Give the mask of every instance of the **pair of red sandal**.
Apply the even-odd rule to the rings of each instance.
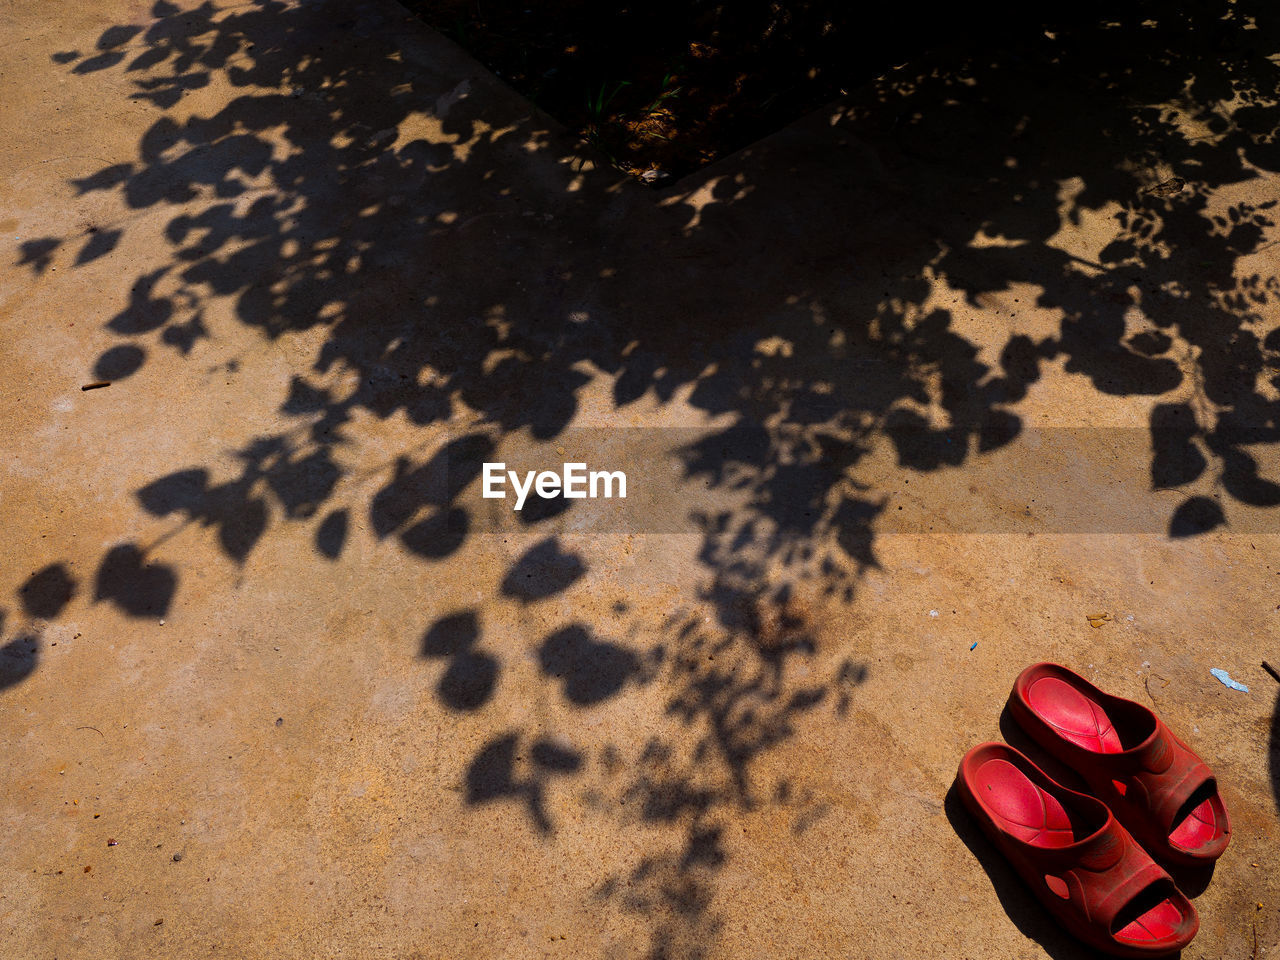
[[[1066,667],[1041,662],[1026,669],[1018,676],[1008,702],[1011,716],[1047,753],[1079,774],[1089,786],[1092,796],[1063,787],[1018,750],[1002,743],[984,743],[967,752],[960,765],[956,784],[962,801],[991,840],[1060,923],[1085,943],[1117,956],[1150,957],[1172,953],[1188,945],[1200,926],[1195,908],[1153,857],[1173,866],[1208,866],[1223,853],[1229,841],[1230,825],[1211,770],[1148,707],[1104,693]]]

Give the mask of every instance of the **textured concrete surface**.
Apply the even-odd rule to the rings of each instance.
[[[1280,691],[1258,664],[1280,662],[1277,246],[1277,23],[1264,6],[1188,36],[1180,22],[1035,39],[1011,57],[967,37],[675,186],[655,193],[584,161],[567,135],[463,53],[388,2],[207,5],[17,0],[0,7],[0,440],[3,777],[0,952],[13,957],[1081,957],[947,797],[959,756],[977,741],[1003,737],[999,713],[1018,669],[1041,658],[1066,662],[1111,691],[1151,704],[1215,766],[1236,832],[1212,879],[1188,878],[1203,924],[1186,957],[1280,957]],[[579,459],[645,479],[633,502],[545,503],[522,519],[479,493],[478,463],[502,458],[527,470]],[[1225,666],[1250,692],[1226,690],[1208,672]]]

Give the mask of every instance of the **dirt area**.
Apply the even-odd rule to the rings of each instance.
[[[922,53],[962,26],[1025,41],[1037,29],[1082,15],[1078,10],[1065,16],[990,5],[973,10],[937,5],[921,14],[911,6],[876,5],[876,9],[825,0],[788,3],[751,1],[726,4],[720,0],[665,0],[607,5],[580,0],[533,4],[520,0],[416,0],[407,6],[572,130],[609,163],[651,184],[662,185],[765,136],[850,89]]]
[[[1213,875],[1180,879],[1202,922],[1182,960],[1276,957],[1280,942],[1280,687],[1260,665],[1280,659],[1280,7],[1262,0],[1126,5],[1124,17],[1034,27],[975,9],[919,58],[914,33],[874,35],[895,63],[772,133],[654,190],[607,163],[584,163],[580,136],[392,0],[248,3],[16,0],[0,7],[1,126],[0,211],[0,726],[6,733],[6,776],[0,783],[0,953],[23,958],[311,958],[692,960],[915,957],[1088,960],[984,839],[951,790],[959,759],[977,742],[1016,738],[1003,705],[1025,665],[1050,659],[1155,710],[1213,766],[1234,830]],[[485,463],[523,472],[578,462],[628,475],[627,498],[511,500],[484,496]],[[683,31],[609,105],[620,116],[657,98]],[[562,99],[638,75],[600,67],[599,52]],[[913,8],[902,14],[929,29],[956,14]]]

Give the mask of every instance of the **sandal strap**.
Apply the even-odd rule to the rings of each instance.
[[[1128,841],[1115,816],[1110,816],[1105,827],[1083,842],[1065,847],[1040,847],[1020,842],[1022,856],[1035,863],[1042,872],[1050,874],[1062,874],[1082,866],[1090,872],[1102,872],[1110,869],[1125,856]]]
[[[1139,749],[1118,753],[1095,753],[1090,756],[1091,764],[1105,771],[1113,779],[1144,774],[1163,775],[1176,761],[1176,745],[1164,723],[1157,718],[1155,732]]]
[[[1188,762],[1176,768],[1183,775],[1176,782],[1167,774],[1161,777],[1145,776],[1138,777],[1146,792],[1146,805],[1150,812],[1153,820],[1160,828],[1162,834],[1168,834],[1175,826],[1174,819],[1193,793],[1214,777],[1213,773],[1205,764],[1192,756]]]
[[[1047,875],[1059,877],[1068,887],[1070,904],[1088,924],[1109,930],[1117,914],[1140,893],[1154,883],[1170,879],[1168,874],[1145,853],[1130,836],[1117,826],[1115,830],[1106,830],[1106,856],[1094,858],[1080,857],[1078,847],[1038,851],[1035,857],[1037,868]]]
[[[1132,852],[1127,852],[1124,862],[1133,866],[1130,870],[1090,876],[1088,882],[1093,889],[1094,896],[1085,902],[1094,904],[1088,912],[1091,920],[1109,930],[1117,914],[1138,895],[1154,883],[1169,879],[1169,875],[1147,856],[1144,863],[1137,862]],[[1118,883],[1117,876],[1124,876]]]
[[[1126,783],[1129,787],[1124,796],[1124,802],[1145,808],[1164,834],[1173,828],[1174,818],[1190,796],[1214,775],[1212,771],[1157,718],[1155,733],[1140,750],[1127,753],[1101,755],[1098,759],[1109,778]]]

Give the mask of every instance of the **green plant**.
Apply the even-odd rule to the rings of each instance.
[[[647,115],[655,112],[662,106],[664,102],[680,93],[683,87],[678,86],[672,87],[671,83],[676,77],[675,73],[669,72],[664,75],[659,94],[646,107],[643,112]]]
[[[631,85],[630,81],[623,80],[617,83],[606,96],[608,85],[607,81],[602,83],[594,96],[588,93],[587,102],[588,115],[593,123],[598,123],[603,119],[609,106],[623,87]]]
[[[461,46],[467,47],[470,41],[468,20],[461,16],[456,16],[452,32],[452,39]]]

